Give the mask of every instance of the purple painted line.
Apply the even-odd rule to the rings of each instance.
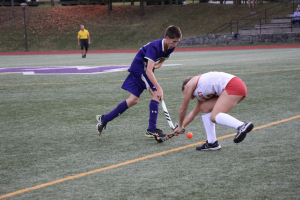
[[[34,70],[34,68],[1,68],[0,71],[0,73],[19,73],[24,71],[25,70]]]
[[[25,75],[37,75],[58,74],[91,74],[104,73],[118,71],[122,71],[126,70],[131,66],[127,65],[129,66],[123,65],[125,66],[112,66],[92,67],[76,66],[50,67],[34,67],[4,68],[0,69],[0,74],[11,73],[22,73]]]

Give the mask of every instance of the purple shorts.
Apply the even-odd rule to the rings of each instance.
[[[156,91],[156,89],[152,83],[146,75],[136,75],[132,73],[131,72],[125,80],[122,86],[122,89],[126,90],[139,98],[142,93],[145,89],[147,90],[151,89],[152,91]]]

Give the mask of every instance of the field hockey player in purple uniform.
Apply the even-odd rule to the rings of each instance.
[[[152,137],[156,136],[161,137],[166,137],[162,130],[158,129],[156,125],[158,115],[159,103],[163,98],[163,91],[156,79],[154,73],[154,69],[160,68],[165,60],[169,58],[171,53],[172,53],[180,40],[182,36],[181,31],[178,27],[174,26],[169,26],[165,32],[165,37],[161,39],[150,42],[141,48],[135,57],[129,69],[128,70],[129,74],[121,87],[131,93],[129,98],[117,105],[113,110],[106,114],[102,115],[97,115],[96,117],[98,121],[97,128],[99,136],[100,136],[104,128],[106,128],[107,123],[111,121],[120,115],[128,109],[138,103],[140,96],[145,89],[149,91],[152,97],[149,107],[150,116],[149,117],[149,125],[145,135],[148,137]]]

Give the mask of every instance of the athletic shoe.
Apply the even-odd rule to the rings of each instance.
[[[96,118],[99,123],[97,125],[97,130],[100,137],[103,129],[103,128],[106,129],[107,121],[106,123],[103,119],[103,115],[97,115]]]
[[[163,133],[162,130],[158,129],[152,130],[154,131],[149,131],[149,130],[148,128],[145,136],[150,138],[153,137],[155,138],[156,136],[160,138],[163,137],[164,137],[167,135]]]
[[[145,136],[149,138],[155,138],[155,136],[149,133],[147,129],[146,134]]]
[[[218,141],[216,141],[213,143],[208,143],[208,141],[206,141],[206,143],[201,146],[196,147],[196,150],[217,150],[221,149],[221,147],[218,143]]]
[[[86,58],[86,54],[85,55],[84,53],[83,58]]]
[[[242,126],[238,127],[238,131],[236,137],[235,135],[234,141],[235,143],[239,143],[243,141],[245,138],[247,134],[248,133],[253,129],[254,125],[250,122],[244,122],[244,124]]]
[[[82,55],[82,58],[84,58],[84,55]]]

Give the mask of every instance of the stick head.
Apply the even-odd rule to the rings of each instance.
[[[159,143],[161,143],[171,138],[172,137],[174,136],[171,134],[169,135],[164,136],[166,137],[161,137],[161,138],[157,136],[156,135],[155,140]]]
[[[155,140],[159,143],[162,143],[164,141],[162,139],[157,136],[155,136]]]

